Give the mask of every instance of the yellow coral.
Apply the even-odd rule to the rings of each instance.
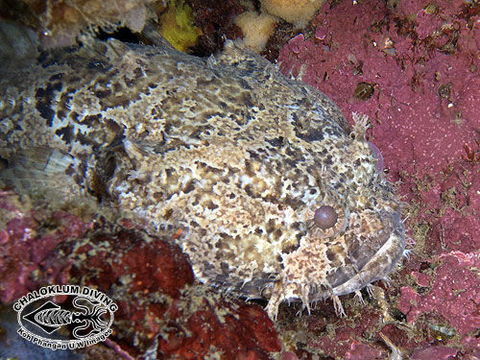
[[[196,43],[197,39],[202,33],[200,29],[194,25],[193,21],[192,10],[188,5],[184,4],[184,0],[170,0],[169,7],[165,13],[161,15],[160,20],[161,25],[160,32],[170,43],[175,48],[180,51],[185,51]]]

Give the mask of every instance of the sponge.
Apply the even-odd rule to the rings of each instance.
[[[261,0],[262,8],[270,14],[281,18],[288,22],[293,24],[297,27],[304,27],[315,14],[325,0]]]
[[[197,38],[203,33],[199,28],[195,26],[192,9],[188,5],[184,3],[184,0],[170,0],[168,8],[166,12],[160,16],[160,23],[161,25],[160,32],[165,39],[176,49],[184,52],[190,47],[196,44]]]
[[[270,15],[261,13],[260,15],[254,11],[247,11],[236,17],[234,23],[241,28],[243,35],[243,44],[257,52],[261,52],[264,48],[269,38],[273,33],[275,26],[276,18]]]

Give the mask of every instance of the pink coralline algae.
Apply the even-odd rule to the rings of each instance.
[[[445,346],[437,345],[439,346],[434,346],[423,349],[415,350],[411,357],[411,360],[429,360],[433,359],[438,360],[446,360],[455,359],[458,352],[457,350]]]
[[[480,118],[476,112],[480,105],[480,80],[479,71],[480,27],[477,14],[471,15],[468,11],[469,4],[457,0],[452,2],[438,1],[431,10],[428,6],[430,1],[400,1],[395,9],[388,9],[382,0],[361,2],[355,5],[350,2],[341,2],[332,7],[326,4],[312,23],[316,28],[313,34],[300,34],[289,41],[281,51],[278,60],[282,72],[292,75],[321,90],[333,99],[349,118],[352,111],[369,115],[374,126],[369,137],[382,151],[386,164],[395,180],[400,170],[409,174],[442,170],[449,162],[462,156],[464,143],[474,142],[476,134],[475,129],[480,128]],[[355,88],[361,82],[373,85],[373,97],[355,97]]]
[[[433,312],[442,316],[462,336],[480,328],[480,298],[478,272],[474,270],[480,268],[480,252],[466,253],[455,251],[440,256],[441,265],[435,270],[435,278],[430,290],[425,295],[420,295],[410,287],[402,287],[398,307],[407,317],[407,322],[414,322],[420,315]]]
[[[32,208],[30,204],[13,191],[4,188],[0,193],[0,303],[10,303],[27,292],[36,288],[35,280],[32,274],[43,271],[51,280],[56,274],[56,267],[47,267],[44,261],[48,254],[52,252],[59,243],[73,239],[84,234],[89,226],[76,216],[60,211],[55,211],[45,215],[44,211]]]
[[[365,344],[359,343],[355,341],[351,345],[351,349],[346,354],[345,359],[350,360],[358,360],[369,359],[373,360],[378,359],[378,360],[383,359],[387,356],[387,352],[379,350]]]
[[[354,3],[347,1],[325,4],[308,29],[290,40],[280,52],[278,62],[282,72],[298,78],[319,89],[332,98],[349,119],[353,112],[369,115],[371,125],[366,137],[378,147],[384,163],[386,176],[395,183],[404,200],[407,230],[411,238],[411,253],[400,272],[393,274],[391,286],[384,288],[384,311],[377,310],[381,301],[371,300],[376,311],[369,309],[370,305],[345,306],[352,321],[339,321],[315,312],[314,316],[323,317],[318,326],[308,329],[318,336],[309,337],[308,348],[334,358],[373,358],[390,353],[397,347],[406,358],[417,359],[480,358],[480,343],[478,339],[480,328],[480,234],[480,115],[480,7],[469,1],[426,1],[418,0],[387,2],[378,0]],[[392,343],[379,345],[379,331]],[[382,321],[389,317],[393,322],[382,329]],[[335,325],[321,326],[328,319]]]

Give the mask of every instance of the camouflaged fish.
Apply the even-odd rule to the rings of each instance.
[[[94,41],[88,45],[43,53],[33,65],[16,70],[4,69],[0,85],[0,154],[7,164],[2,174],[4,181],[35,191],[42,188],[68,197],[93,195],[148,222],[163,233],[180,234],[175,240],[189,256],[197,279],[249,298],[268,299],[267,312],[274,318],[282,301],[299,300],[307,307],[313,302],[332,296],[342,312],[338,296],[358,291],[374,281],[387,277],[404,254],[405,247],[400,205],[391,186],[376,168],[377,159],[365,137],[365,123],[359,122],[352,130],[338,109],[325,95],[303,83],[284,77],[266,60],[229,42],[220,55],[206,59],[180,53],[165,44],[158,46],[134,45],[111,40],[106,42]]]

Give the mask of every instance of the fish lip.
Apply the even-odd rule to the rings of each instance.
[[[405,233],[400,211],[389,212],[392,222],[392,230],[388,238],[382,246],[377,251],[373,257],[363,266],[361,270],[344,282],[324,290],[311,295],[311,301],[323,300],[332,296],[339,296],[349,294],[359,290],[376,281],[384,279],[392,272],[403,256],[405,252]]]

